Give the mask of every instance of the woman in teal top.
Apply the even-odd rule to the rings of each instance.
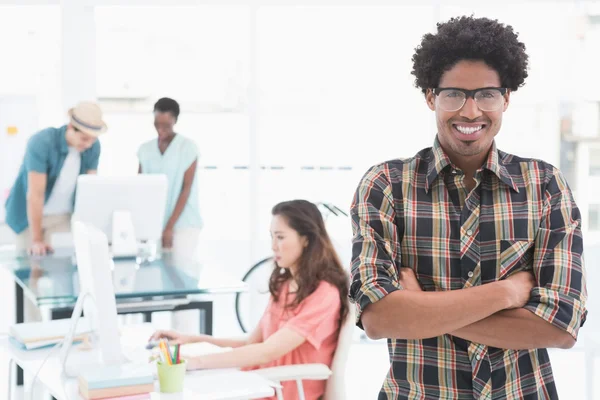
[[[141,145],[138,151],[139,167],[139,173],[154,174],[165,174],[168,179],[168,192],[162,240],[162,249],[173,249],[173,253],[185,253],[184,258],[196,259],[199,235],[202,224],[199,210],[198,187],[196,176],[197,161],[199,156],[196,144],[191,140],[174,132],[173,128],[177,121],[180,111],[179,105],[175,100],[168,98],[160,98],[154,106],[154,123],[158,137]]]

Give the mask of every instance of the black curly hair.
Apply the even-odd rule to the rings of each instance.
[[[518,40],[518,33],[514,32],[512,26],[502,24],[497,21],[486,18],[463,17],[451,18],[449,21],[437,24],[437,33],[424,35],[412,58],[413,64],[412,74],[416,77],[415,86],[425,94],[428,88],[437,88],[444,72],[449,70],[462,60],[469,60],[482,61],[497,71],[500,77],[502,87],[515,91],[524,84],[525,79],[528,75],[528,56],[525,51],[525,45]]]

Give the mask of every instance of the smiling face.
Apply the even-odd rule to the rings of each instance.
[[[426,95],[427,103],[431,110],[435,110],[439,142],[446,153],[455,164],[459,165],[471,162],[483,162],[501,126],[503,112],[507,109],[509,101],[509,91],[504,96],[503,106],[494,111],[481,111],[473,98],[468,98],[462,107],[456,111],[445,111],[440,105],[440,99],[429,89]],[[491,87],[501,87],[500,77],[497,72],[482,61],[470,61],[462,60],[442,75],[439,84],[439,88],[457,88],[469,90]]]
[[[176,124],[177,120],[174,115],[170,112],[166,112],[154,111],[154,125],[159,137],[159,140],[165,140],[170,138],[174,133],[174,125]]]

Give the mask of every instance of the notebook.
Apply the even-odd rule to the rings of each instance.
[[[151,398],[149,393],[145,393],[143,394],[127,395],[114,397],[110,397],[102,400],[150,400]]]
[[[13,337],[9,337],[9,341],[10,341],[12,345],[22,350],[32,350],[48,348],[60,343],[62,339],[58,340],[43,340],[34,342],[22,343]],[[86,339],[84,335],[80,337],[75,337],[73,340],[73,344],[78,344],[82,342]]]
[[[101,389],[90,389],[84,386],[83,387],[81,381],[79,386],[80,393],[86,400],[107,399],[113,399],[117,398],[124,399],[138,398],[141,396],[148,396],[149,393],[154,391],[154,384],[150,383],[141,385],[124,386],[103,388]]]
[[[127,363],[119,365],[107,365],[101,366],[91,371],[86,371],[79,376],[80,389],[89,391],[97,389],[101,389],[126,386],[135,386],[153,384],[154,380],[153,371],[151,364],[145,363]]]
[[[126,395],[122,396],[112,397],[101,399],[104,400],[150,400],[151,398],[150,393],[144,393],[142,394]]]
[[[37,348],[41,347],[48,346],[50,342],[57,343],[65,337],[71,328],[72,319],[61,319],[43,322],[35,322],[15,324],[9,327],[9,336],[13,338],[16,342],[23,344],[27,348],[29,346],[34,347],[38,344]],[[75,337],[81,340],[87,334],[92,332],[90,321],[84,317],[79,319],[75,333]]]

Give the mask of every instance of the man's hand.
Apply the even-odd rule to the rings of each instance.
[[[171,249],[173,245],[173,239],[174,233],[172,228],[167,228],[163,231],[162,240],[162,248],[165,249]]]
[[[508,308],[522,308],[529,300],[531,291],[536,284],[535,278],[531,272],[527,271],[520,271],[508,277],[505,281],[510,284],[509,287],[511,288],[512,294],[510,298],[511,302],[511,306]]]
[[[51,246],[47,244],[43,241],[34,241],[28,250],[30,255],[38,256],[53,252],[53,250]]]
[[[414,291],[423,291],[414,272],[413,269],[406,267],[400,267],[400,283],[405,290]]]

